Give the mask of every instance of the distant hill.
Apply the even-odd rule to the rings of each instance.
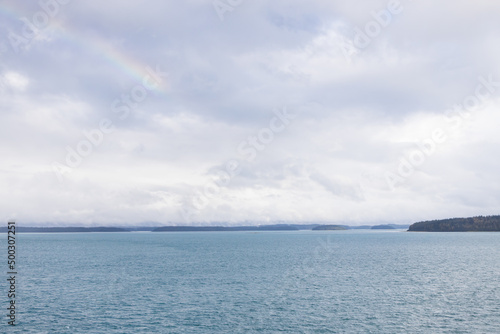
[[[312,230],[346,230],[348,229],[344,226],[340,225],[320,225],[318,226],[313,228]]]
[[[408,229],[409,227],[409,225],[407,224],[402,224],[404,225],[398,224],[383,224],[381,225],[376,225],[371,227],[371,229]]]
[[[249,226],[235,226],[231,227],[223,226],[166,226],[157,228],[151,231],[153,232],[193,232],[200,231],[198,232],[207,231],[296,231],[300,229],[294,225],[279,224],[277,225],[271,225]]]
[[[377,226],[372,226],[371,229],[384,229],[382,230],[390,229],[394,229],[396,228],[392,225],[375,225]]]
[[[195,225],[154,227],[152,226],[132,226],[110,227],[105,226],[97,227],[84,227],[80,226],[72,227],[33,227],[16,225],[16,232],[23,233],[76,233],[99,232],[144,232],[148,231],[155,232],[184,232],[207,231],[288,231],[311,230],[321,231],[322,230],[338,230],[361,229],[408,229],[408,225],[398,225],[392,224],[371,226],[373,225],[351,226],[328,223],[321,225],[317,223],[295,224],[288,224],[284,223],[265,225],[233,226],[224,226],[225,222],[221,222],[221,225],[205,226]],[[0,233],[7,233],[7,227],[3,225],[0,229]]]
[[[65,232],[70,233],[93,232],[127,232],[129,231],[123,228],[109,227],[32,227],[16,226],[16,232],[23,233],[63,233]],[[7,228],[5,227],[0,228],[0,232],[6,232]]]
[[[354,226],[345,226],[349,229],[371,229],[372,226],[370,225],[358,225]]]
[[[500,231],[500,216],[480,216],[468,218],[456,218],[428,221],[419,222],[412,224],[407,231],[426,232],[452,232],[485,231]]]

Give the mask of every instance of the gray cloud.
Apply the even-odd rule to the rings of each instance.
[[[487,0],[458,5],[452,1],[399,1],[402,9],[368,44],[347,57],[342,48],[353,43],[357,29],[364,30],[370,22],[377,22],[372,13],[386,9],[389,1],[245,1],[226,13],[221,21],[210,0],[152,1],[105,2],[73,0],[62,6],[33,34],[25,23],[43,10],[37,2],[4,1],[0,7],[0,133],[2,160],[0,164],[0,213],[30,224],[115,224],[221,222],[230,223],[284,221],[300,222],[321,221],[361,224],[372,222],[410,222],[423,219],[482,214],[497,214],[498,182],[497,136],[500,70],[498,65],[500,26],[497,19],[500,5]],[[445,137],[407,177],[398,176],[402,161],[415,157],[436,129],[444,130]],[[482,79],[492,76],[494,83],[480,90],[490,96],[468,112],[450,112],[450,107],[470,101]],[[205,192],[232,160],[241,163],[241,169],[211,195]],[[143,78],[151,74],[146,67],[166,73],[160,90],[144,90]],[[286,107],[298,115],[278,129],[275,111]],[[80,149],[86,152],[76,167],[69,166],[67,158]],[[180,213],[202,199],[186,222]],[[387,180],[388,172],[400,177],[393,188]],[[101,121],[107,120],[114,130],[103,134]],[[147,93],[138,100],[132,96]]]

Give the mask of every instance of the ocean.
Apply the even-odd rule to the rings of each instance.
[[[341,333],[500,333],[500,233],[414,233],[399,231],[348,230],[340,231],[122,233],[92,233],[16,234],[18,264],[16,305],[17,327],[7,326],[7,280],[2,278],[4,314],[0,332],[9,333]],[[3,273],[7,279],[7,264]]]

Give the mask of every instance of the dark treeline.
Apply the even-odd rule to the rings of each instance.
[[[443,232],[455,232],[478,231],[500,231],[500,216],[481,216],[466,218],[456,218],[428,221],[418,222],[413,224],[409,227],[409,231]]]

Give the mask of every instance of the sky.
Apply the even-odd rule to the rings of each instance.
[[[318,0],[236,0],[134,1],[58,0],[24,1],[0,1],[0,214],[4,221],[11,219],[27,226],[248,225],[278,223],[338,223],[354,225],[385,223],[405,223],[442,218],[500,214],[499,108],[500,104],[500,3],[493,1],[420,0],[362,1]]]

